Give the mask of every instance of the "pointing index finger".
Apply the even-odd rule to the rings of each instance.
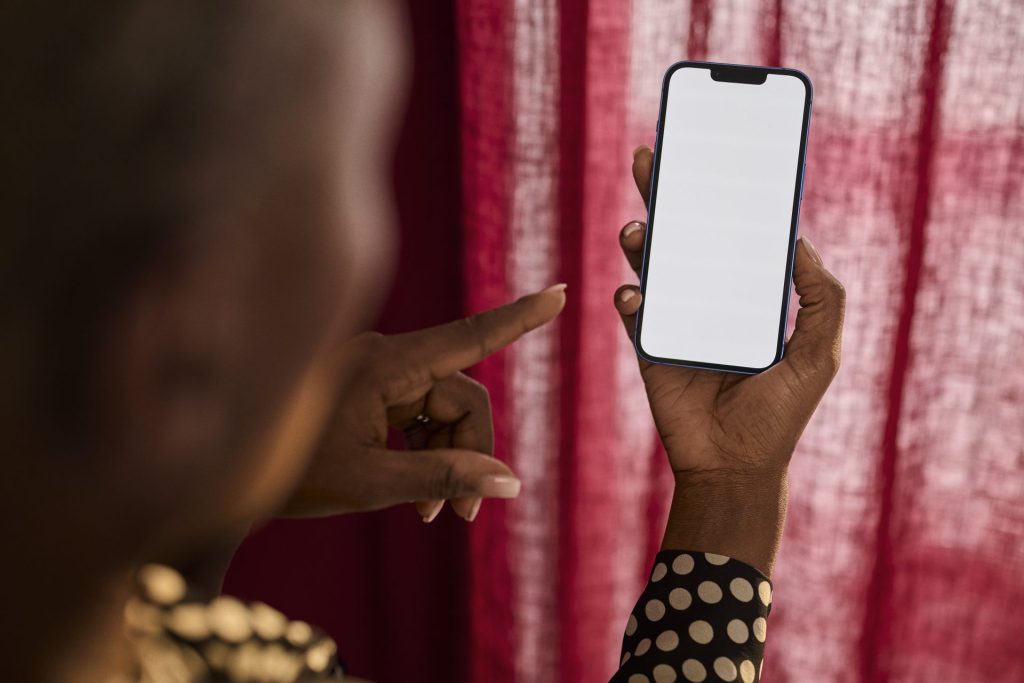
[[[434,381],[476,364],[488,356],[510,344],[528,332],[545,324],[558,315],[565,303],[565,284],[557,284],[540,292],[525,296],[509,304],[459,320],[415,332],[398,335],[395,340],[408,347],[412,357],[418,359]]]

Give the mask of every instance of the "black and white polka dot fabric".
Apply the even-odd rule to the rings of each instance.
[[[627,622],[620,659],[620,670],[611,678],[612,683],[736,682],[753,683],[759,680],[766,634],[766,620],[771,608],[772,592],[770,581],[753,567],[722,555],[687,551],[663,551],[658,554],[647,586]]]

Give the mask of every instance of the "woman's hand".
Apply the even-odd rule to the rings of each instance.
[[[842,285],[822,266],[821,259],[805,237],[801,239],[796,253],[794,279],[800,303],[796,329],[788,343],[784,360],[762,373],[750,376],[653,364],[640,359],[641,371],[657,428],[670,457],[672,469],[680,475],[725,472],[756,474],[784,469],[807,422],[838,369],[845,296]],[[631,266],[639,272],[643,252],[645,225],[637,221],[626,224],[620,235],[621,246]],[[636,285],[623,285],[615,293],[615,303],[631,339],[642,294]],[[633,175],[641,194],[646,194],[651,174],[651,149],[638,149],[633,164]]]
[[[460,372],[554,318],[565,304],[564,285],[557,285],[507,305],[461,320],[414,332],[390,336],[367,332],[351,341],[345,355],[356,362],[310,468],[284,512],[293,516],[372,510],[414,500],[424,521],[432,521],[447,498],[458,515],[470,521],[476,517],[482,497],[513,498],[519,494],[520,482],[506,465],[493,458],[493,430],[487,389]],[[388,427],[403,430],[406,444],[404,451],[387,448]]]
[[[839,367],[845,296],[842,285],[831,275],[808,240],[801,238],[795,255],[794,280],[800,304],[795,331],[788,343],[784,359],[763,373],[749,376],[653,364],[640,359],[640,367],[656,426],[664,444],[678,485],[689,489],[687,500],[707,508],[717,497],[725,508],[733,503],[724,499],[765,496],[765,505],[785,506],[785,472],[797,441]],[[636,220],[626,225],[620,233],[620,244],[633,270],[639,271],[643,253],[645,224]],[[615,305],[631,338],[642,294],[636,285],[623,285],[615,292]],[[652,151],[643,146],[634,153],[633,176],[646,203],[650,182]],[[771,558],[759,557],[761,567],[771,567]]]

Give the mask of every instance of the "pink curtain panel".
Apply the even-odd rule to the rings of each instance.
[[[334,520],[272,527],[243,547],[228,585],[328,626],[357,673],[385,681],[425,680],[500,683],[576,683],[607,680],[614,670],[624,622],[646,578],[667,512],[672,483],[654,432],[633,354],[610,300],[616,286],[634,279],[620,255],[616,233],[626,221],[646,217],[630,176],[631,150],[653,140],[661,77],[668,64],[683,58],[796,67],[811,75],[815,89],[801,226],[848,290],[843,368],[800,443],[792,464],[790,513],[779,561],[763,680],[773,683],[1015,682],[1024,680],[1024,6],[1016,0],[879,0],[873,3],[801,0],[456,0],[450,28],[439,27],[411,2],[422,69],[440,59],[420,49],[451,50],[452,116],[413,96],[450,137],[451,169],[420,158],[422,184],[452,183],[451,203],[403,232],[418,245],[442,240],[437,258],[403,261],[428,281],[418,292],[461,292],[461,300],[426,305],[438,319],[488,308],[555,282],[568,282],[568,305],[558,321],[476,368],[474,375],[491,388],[498,452],[523,478],[524,492],[514,503],[488,503],[471,528],[451,518],[425,530],[409,509],[370,520]],[[420,206],[433,202],[411,183],[399,184],[399,203]],[[393,300],[391,323],[416,323],[414,302]],[[284,570],[281,554],[311,561]],[[398,283],[398,292],[415,301],[417,289]],[[437,144],[406,141],[406,150]]]

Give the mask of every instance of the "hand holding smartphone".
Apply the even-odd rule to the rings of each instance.
[[[626,331],[640,351],[639,367],[654,421],[674,475],[675,488],[662,548],[698,548],[740,559],[770,575],[785,517],[788,465],[800,436],[839,368],[846,292],[805,237],[794,244],[799,193],[797,162],[802,169],[810,91],[793,88],[771,106],[784,111],[789,133],[762,142],[755,136],[766,102],[747,100],[746,107],[711,107],[687,87],[682,108],[669,96],[663,106],[659,132],[660,176],[655,180],[655,154],[645,145],[634,150],[632,172],[639,192],[651,208],[651,226],[634,220],[620,230],[619,241],[630,267],[644,278],[646,296],[633,283],[619,286],[613,299]],[[675,112],[688,108],[712,109],[721,115],[694,132],[714,153],[687,155],[672,145]],[[765,191],[745,196],[759,201],[757,207],[731,206],[709,198],[709,185],[723,193],[740,175],[745,185],[765,183]],[[783,358],[771,364],[780,355],[790,275],[801,306]],[[787,148],[764,156],[778,157],[779,179],[764,172],[763,165],[749,162],[754,149],[771,150],[773,143]],[[676,164],[704,180],[698,193],[668,168]],[[759,82],[742,85],[765,85],[778,70],[728,75]],[[747,164],[738,174],[716,158],[732,156]],[[705,79],[719,83],[721,65],[706,65]],[[680,286],[682,268],[707,273]],[[752,299],[763,294],[763,317],[750,309]],[[725,310],[718,318],[705,312],[709,301]],[[652,361],[647,354],[657,345],[663,356]],[[743,136],[735,133],[745,119],[750,124]],[[745,239],[758,243],[760,252],[746,248]],[[734,150],[740,143],[749,148],[745,155]],[[701,345],[701,335],[708,335],[713,343]],[[646,304],[644,325],[637,319]],[[662,327],[662,337],[647,334]],[[708,252],[713,248],[728,252],[723,255]],[[722,319],[740,330],[734,334]],[[703,242],[700,230],[711,234]]]
[[[642,304],[636,318],[634,339],[637,353],[648,362],[748,374],[764,371],[782,359],[812,96],[811,80],[801,72],[789,69],[684,61],[669,67],[664,79],[650,192],[649,211],[641,276]]]

